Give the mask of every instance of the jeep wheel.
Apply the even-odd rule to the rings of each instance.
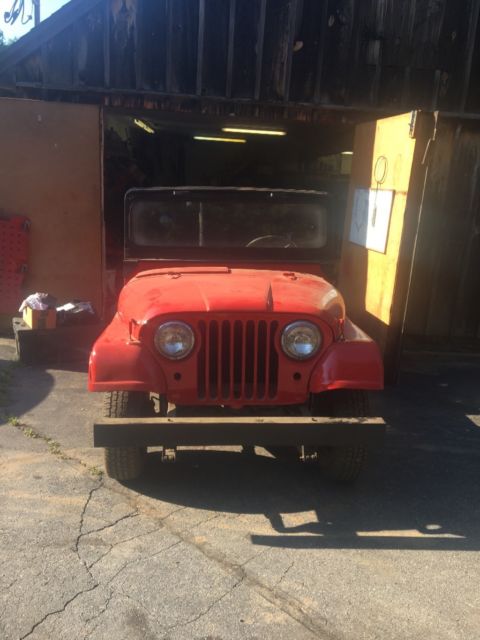
[[[123,447],[105,447],[104,454],[105,468],[108,476],[119,481],[133,480],[141,475],[144,467],[147,448],[141,447]],[[152,411],[152,406],[147,394],[140,392],[114,391],[104,395],[104,417],[120,418],[125,417],[137,417],[148,416]]]
[[[317,453],[317,458],[320,469],[325,476],[335,481],[348,483],[355,480],[363,469],[366,461],[367,450],[363,447],[353,446],[348,447],[339,446],[337,447],[319,447]]]
[[[364,468],[367,457],[367,449],[362,446],[339,446],[335,447],[317,447],[317,462],[323,474],[333,480],[346,483],[353,482]],[[335,417],[360,417],[369,415],[368,395],[363,391],[357,390],[340,390],[327,393],[325,399],[328,404],[328,415]]]

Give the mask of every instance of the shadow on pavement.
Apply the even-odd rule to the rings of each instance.
[[[162,465],[155,454],[150,454],[147,476],[131,488],[157,499],[190,507],[230,513],[264,514],[274,530],[271,535],[250,533],[252,544],[291,548],[408,549],[415,550],[480,550],[480,429],[470,417],[480,414],[480,365],[436,365],[403,373],[400,385],[375,397],[376,408],[389,425],[385,449],[375,455],[368,470],[353,487],[335,486],[322,479],[315,468],[280,461],[261,455],[254,456],[228,451],[180,451],[175,465]],[[299,524],[295,523],[295,514],[302,514]]]
[[[28,412],[43,401],[51,392],[54,386],[54,378],[49,372],[37,367],[25,367],[17,363],[12,367],[12,360],[8,360],[0,359],[0,372],[7,372],[0,379],[0,414],[6,414],[13,405],[17,414],[20,408],[22,414]],[[19,402],[19,392],[21,388],[21,397]]]
[[[60,361],[53,364],[50,366],[57,371],[73,372],[80,373],[88,374],[88,355],[85,357],[79,358],[75,360],[64,362]]]

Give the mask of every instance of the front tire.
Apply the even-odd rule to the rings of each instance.
[[[126,481],[138,478],[144,470],[147,448],[130,446],[126,447],[105,447],[104,454],[105,469],[108,476],[119,481]],[[103,416],[115,418],[148,416],[152,411],[152,405],[147,394],[140,392],[114,391],[105,394]]]
[[[328,478],[337,482],[348,483],[355,481],[363,470],[365,466],[367,458],[367,451],[365,447],[355,446],[339,446],[337,447],[320,447],[317,452],[317,460],[322,473]]]
[[[316,453],[317,461],[322,474],[332,480],[344,483],[350,483],[356,480],[364,468],[367,460],[367,448],[362,446],[338,446],[336,447],[318,447]],[[368,416],[370,412],[367,392],[359,390],[339,390],[327,393],[325,399],[327,403],[327,414],[336,417],[361,417]]]
[[[106,473],[109,477],[119,481],[128,481],[140,477],[144,470],[145,462],[146,450],[138,447],[110,447],[104,449],[104,461]]]

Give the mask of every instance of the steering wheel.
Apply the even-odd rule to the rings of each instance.
[[[269,247],[273,247],[294,248],[298,246],[294,241],[285,236],[271,234],[273,235],[268,235],[257,237],[252,240],[246,244],[246,247],[264,246]],[[270,241],[273,241],[273,244],[270,244]]]

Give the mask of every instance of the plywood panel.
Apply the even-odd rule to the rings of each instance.
[[[28,216],[31,220],[29,272],[26,279],[26,292],[47,291],[64,301],[74,298],[91,300],[97,309],[102,310],[102,208],[100,119],[99,108],[94,106],[47,103],[37,101],[10,99],[0,99],[0,145],[2,160],[0,166],[0,208],[4,214],[20,214]]]
[[[422,162],[427,138],[431,135],[431,120],[418,115],[416,128],[411,132],[412,117],[410,113],[357,126],[354,147],[354,154],[340,269],[339,286],[346,300],[347,314],[376,340],[383,352],[390,380],[394,379],[402,332],[422,193],[425,168]],[[355,191],[360,188],[364,189],[393,191],[393,197],[388,234],[384,251],[377,251],[349,241]]]

